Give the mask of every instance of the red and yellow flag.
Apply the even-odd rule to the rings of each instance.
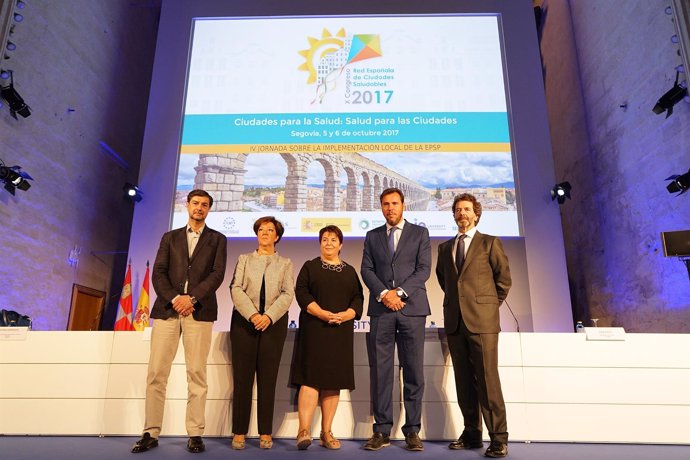
[[[136,312],[135,312],[133,325],[135,330],[142,331],[149,326],[149,316],[150,312],[149,307],[149,263],[147,260],[146,270],[143,283],[142,290],[139,297]]]
[[[129,262],[121,295],[116,319],[114,327],[114,331],[130,331],[134,330],[131,320],[132,308],[131,268],[131,262]]]

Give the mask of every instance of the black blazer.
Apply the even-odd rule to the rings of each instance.
[[[157,296],[150,317],[157,319],[168,319],[176,314],[172,306],[172,301],[176,296],[184,293],[184,282],[188,280],[188,294],[198,299],[192,316],[199,321],[215,321],[217,317],[217,304],[216,291],[222,283],[225,276],[227,252],[227,239],[223,234],[206,226],[203,230],[191,258],[189,258],[186,227],[170,231],[163,235],[155,260],[152,273],[152,283]]]
[[[505,254],[500,239],[476,232],[470,245],[459,277],[452,256],[455,237],[439,245],[436,273],[438,281],[444,293],[443,307],[444,311],[444,326],[447,333],[452,333],[457,330],[461,312],[463,320],[469,331],[476,333],[498,333],[500,329],[499,307],[507,296],[512,283],[510,273],[508,259]]]

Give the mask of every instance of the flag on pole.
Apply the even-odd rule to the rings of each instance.
[[[120,299],[114,330],[117,331],[130,331],[134,330],[131,322],[132,306],[131,270],[131,260],[128,265],[128,266]]]
[[[142,288],[137,305],[137,308],[135,312],[133,325],[135,330],[142,331],[149,326],[149,261],[147,261],[145,274]]]

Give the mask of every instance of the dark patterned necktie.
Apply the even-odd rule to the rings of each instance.
[[[462,270],[463,265],[465,256],[465,245],[464,240],[467,235],[462,233],[458,238],[456,249],[455,262],[458,274],[460,274]]]

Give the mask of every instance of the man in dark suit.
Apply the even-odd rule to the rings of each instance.
[[[392,392],[394,381],[394,352],[397,343],[399,362],[403,371],[403,391],[406,420],[402,428],[408,450],[423,451],[423,445],[418,435],[421,427],[422,398],[424,389],[423,360],[426,316],[431,314],[425,284],[431,273],[431,248],[428,229],[403,220],[404,198],[402,191],[396,188],[390,188],[383,191],[380,197],[381,208],[387,223],[366,233],[361,270],[361,275],[369,291],[368,313],[370,317],[370,360],[374,417],[373,435],[363,447],[367,450],[378,450],[391,444],[389,438],[393,423]]]
[[[131,448],[133,453],[143,452],[157,446],[163,418],[167,382],[181,334],[184,346],[188,386],[188,399],[186,415],[186,429],[190,437],[186,448],[194,453],[204,452],[205,447],[201,437],[205,427],[205,406],[207,390],[206,371],[207,358],[210,350],[213,323],[217,318],[217,306],[216,291],[223,281],[226,267],[226,236],[205,226],[205,221],[214,199],[204,190],[193,190],[188,195],[186,205],[190,219],[185,227],[168,232],[163,235],[153,268],[152,281],[157,297],[150,317],[156,319],[153,326],[147,380],[145,411],[145,425],[142,438]]]
[[[459,231],[457,236],[439,246],[436,274],[444,294],[443,304],[445,328],[454,370],[458,401],[464,420],[464,430],[459,439],[448,446],[452,449],[470,449],[482,447],[482,415],[489,431],[490,445],[484,455],[488,457],[498,458],[507,456],[508,437],[505,406],[498,371],[498,334],[500,330],[499,307],[508,294],[511,284],[509,265],[500,240],[495,237],[482,234],[475,229],[483,211],[481,205],[472,194],[463,194],[455,197],[452,209]]]

